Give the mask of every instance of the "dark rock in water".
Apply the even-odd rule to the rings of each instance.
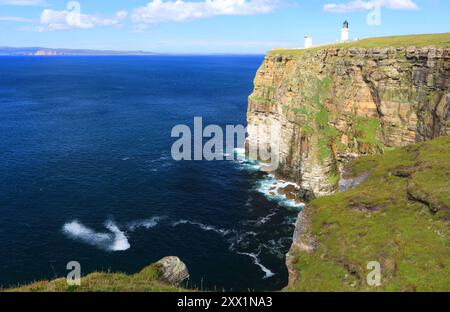
[[[178,257],[173,256],[169,256],[162,259],[157,262],[161,267],[160,269],[162,273],[160,277],[161,281],[174,285],[178,285],[182,282],[189,277],[189,273],[185,263],[181,261]]]
[[[295,185],[291,184],[290,184],[286,186],[278,189],[278,193],[282,195],[284,195],[290,200],[294,200],[298,202],[305,202],[307,203],[315,199],[315,196],[313,192],[309,190],[302,189]]]
[[[291,184],[279,189],[278,192],[279,194],[284,195],[290,200],[296,200],[298,195],[299,189],[299,188],[294,185]]]
[[[316,197],[314,193],[311,190],[301,189],[298,192],[298,196],[303,199],[306,203],[308,203],[315,199]]]

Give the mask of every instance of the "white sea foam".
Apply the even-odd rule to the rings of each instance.
[[[162,220],[166,218],[165,216],[158,216],[150,218],[141,220],[139,220],[133,221],[127,224],[127,227],[129,231],[134,231],[140,228],[150,229],[151,228],[156,226]]]
[[[114,239],[112,244],[110,247],[111,250],[116,251],[122,251],[126,250],[130,248],[130,245],[126,236],[124,232],[119,229],[116,224],[115,224],[111,221],[107,221],[104,226],[114,234]]]
[[[111,235],[108,233],[98,233],[87,227],[77,221],[72,221],[72,222],[64,224],[63,228],[63,232],[72,237],[73,238],[77,238],[93,245],[101,245],[109,243],[111,240]]]
[[[276,215],[275,211],[274,213],[271,213],[264,217],[262,217],[256,221],[257,226],[258,225],[262,225],[268,222],[271,218],[272,217]]]
[[[254,264],[258,266],[264,273],[264,279],[268,278],[276,274],[263,265],[258,257],[260,252],[258,254],[238,251],[237,248],[243,239],[248,236],[257,236],[257,232],[251,231],[240,234],[235,230],[227,230],[218,228],[210,225],[206,225],[199,222],[191,221],[182,219],[171,224],[175,227],[181,225],[190,225],[198,227],[205,231],[211,231],[219,234],[227,238],[227,242],[230,244],[229,249],[234,252],[241,255],[245,255],[253,259]],[[236,235],[229,235],[234,234]]]
[[[260,249],[262,248],[266,249],[269,253],[274,255],[281,259],[285,258],[286,250],[291,246],[292,242],[292,238],[290,237],[283,237],[276,240],[269,240],[268,242],[260,244]]]
[[[258,181],[255,189],[259,192],[263,194],[269,200],[278,202],[282,207],[300,209],[306,205],[304,203],[289,199],[286,195],[279,193],[279,190],[291,185],[297,188],[301,188],[298,185],[292,182],[283,181],[283,180],[276,179],[274,175],[268,174],[263,180]]]
[[[263,265],[258,258],[259,254],[250,253],[242,252],[237,252],[238,254],[245,255],[253,259],[254,264],[255,264],[261,268],[265,275],[263,278],[264,279],[270,278],[276,274],[272,272],[272,271]]]
[[[236,246],[240,247],[239,246],[242,241],[249,236],[253,236],[253,237],[257,236],[257,233],[253,231],[248,231],[250,232],[246,232],[240,235],[238,234],[229,240],[227,241],[230,243],[229,250],[234,252],[238,253],[237,248]]]
[[[196,226],[205,231],[210,231],[215,232],[223,236],[225,236],[233,232],[232,230],[227,230],[218,228],[210,225],[206,225],[198,222],[186,220],[178,220],[180,221],[173,222],[172,225],[174,227],[187,224],[189,225]]]
[[[234,152],[238,159],[243,160],[245,160],[246,159],[245,148],[236,148],[235,147]]]
[[[168,156],[164,156],[164,155],[156,159],[148,160],[145,162],[150,163],[160,162],[164,161],[169,160],[172,158]]]
[[[88,244],[96,246],[103,249],[114,251],[123,251],[129,249],[130,245],[126,236],[112,221],[107,221],[104,226],[111,232],[107,233],[97,232],[83,225],[78,221],[76,220],[71,222],[64,224],[63,228],[63,232],[70,237],[84,242]]]
[[[161,170],[159,169],[166,168],[172,166],[171,157],[166,155],[164,152],[160,157],[153,159],[149,159],[145,160],[145,162],[147,165],[147,166],[151,172],[157,172]]]
[[[252,172],[256,172],[260,170],[261,166],[259,162],[255,160],[251,160],[247,158],[245,152],[245,148],[235,148],[234,151],[234,155],[235,161],[240,169]]]
[[[268,173],[265,178],[257,182],[256,190],[261,193],[263,193],[268,200],[278,202],[281,206],[286,208],[301,209],[305,206],[305,204],[297,201],[288,199],[284,194],[277,193],[279,190],[289,185],[292,185],[299,189],[299,186],[294,183],[276,179],[274,175]],[[255,172],[263,170],[265,165],[257,161],[248,159],[245,154],[245,148],[236,148],[234,151],[237,159],[236,160],[239,168],[251,172]]]

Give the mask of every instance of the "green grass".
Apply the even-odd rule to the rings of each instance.
[[[361,117],[355,117],[355,123],[356,137],[358,142],[366,144],[376,149],[380,150],[382,149],[382,145],[378,137],[378,132],[380,128],[380,124],[378,119],[373,118]]]
[[[332,149],[331,147],[338,135],[338,131],[334,128],[329,126],[329,113],[324,104],[329,94],[331,85],[331,79],[327,77],[321,80],[316,77],[310,77],[308,83],[310,92],[303,94],[306,104],[303,106],[292,108],[291,109],[293,113],[304,117],[304,122],[301,126],[302,135],[317,135],[318,141],[318,157],[320,161],[322,161],[332,156]]]
[[[119,273],[115,273],[95,272],[81,278],[81,286],[69,286],[65,278],[61,278],[49,281],[41,281],[15,288],[4,290],[10,292],[173,292],[186,291],[185,289],[164,283],[159,280],[160,272],[158,263],[146,267],[141,271],[135,274],[130,275]]]
[[[308,52],[314,52],[329,48],[372,48],[395,47],[406,47],[410,46],[421,47],[427,46],[444,47],[450,47],[450,33],[443,33],[441,34],[428,34],[414,35],[400,36],[380,37],[363,39],[358,41],[346,43],[339,43],[310,48],[311,49],[278,49],[270,51],[268,55],[282,55],[286,56],[299,57]]]
[[[334,186],[335,185],[337,185],[339,181],[339,176],[335,173],[331,175],[328,178],[329,183]]]
[[[255,102],[258,103],[264,103],[268,101],[268,99],[262,96],[250,96],[249,98],[250,100]]]
[[[285,290],[296,291],[450,291],[450,187],[448,180],[450,173],[450,137],[443,137],[435,140],[387,152],[381,156],[371,156],[360,158],[350,165],[352,174],[356,176],[364,172],[370,172],[369,178],[356,188],[346,192],[316,199],[305,208],[311,223],[308,231],[318,242],[318,248],[312,253],[295,252],[296,261],[295,268],[299,273],[300,278],[294,286]],[[382,267],[382,285],[376,288],[367,285],[366,277],[369,272],[366,267],[369,261],[379,261]],[[412,184],[423,201],[412,200],[407,193]],[[435,214],[430,210],[429,203],[433,203],[439,209]]]

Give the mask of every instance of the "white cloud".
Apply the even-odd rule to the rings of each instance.
[[[75,11],[71,11],[65,10],[61,11],[57,11],[49,9],[45,9],[41,14],[40,18],[40,22],[42,26],[38,28],[39,31],[54,30],[61,30],[77,28],[86,29],[93,28],[99,26],[119,26],[122,20],[123,20],[128,16],[128,12],[124,11],[120,11],[110,17],[104,17],[96,15],[91,15],[79,13]]]
[[[16,22],[25,23],[30,23],[35,22],[31,19],[21,17],[13,16],[0,16],[0,21]]]
[[[126,11],[119,11],[116,13],[116,17],[121,20],[126,19],[128,15],[128,12]]]
[[[41,0],[0,0],[0,5],[4,5],[23,6],[34,6],[43,5],[45,1]]]
[[[410,0],[374,0],[366,1],[360,0],[356,0],[341,4],[332,3],[324,5],[323,9],[327,12],[342,13],[357,11],[362,11],[375,9],[376,5],[390,9],[395,10],[418,10],[418,5],[414,1]]]
[[[131,17],[132,21],[141,27],[145,24],[149,24],[165,22],[180,22],[188,20],[228,15],[251,15],[269,13],[275,10],[280,4],[280,0],[207,0],[195,2],[178,0],[173,1],[153,0],[145,6],[134,9]]]

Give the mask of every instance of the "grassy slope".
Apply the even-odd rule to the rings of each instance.
[[[410,46],[421,47],[427,46],[444,47],[450,47],[450,33],[443,33],[441,34],[433,34],[415,35],[401,36],[383,37],[363,39],[358,41],[346,43],[341,43],[326,45],[309,49],[281,49],[273,50],[268,53],[270,55],[287,55],[295,57],[298,57],[302,55],[306,52],[316,51],[328,48],[372,48],[395,47],[406,47]]]
[[[373,291],[377,290],[394,291],[450,291],[450,187],[449,183],[450,171],[450,137],[444,137],[432,141],[415,145],[389,152],[382,156],[369,156],[357,160],[350,166],[353,176],[357,176],[363,172],[370,172],[369,178],[362,184],[353,190],[317,199],[305,208],[312,223],[309,232],[317,239],[318,249],[310,254],[304,253],[296,254],[297,260],[294,268],[299,271],[300,279],[292,290],[301,291]],[[366,282],[366,277],[369,272],[366,268],[368,261],[379,261],[382,266],[382,286],[377,288],[369,287]],[[432,213],[428,205],[411,199],[407,191],[408,184],[418,191],[423,200],[441,208],[437,213]]]
[[[82,277],[80,286],[68,286],[65,278],[61,278],[50,281],[42,281],[12,289],[5,290],[7,291],[18,292],[68,292],[72,291],[83,292],[172,292],[185,291],[184,289],[166,284],[158,280],[160,273],[157,264],[152,264],[136,274],[130,275],[119,273],[102,273],[98,272]]]

